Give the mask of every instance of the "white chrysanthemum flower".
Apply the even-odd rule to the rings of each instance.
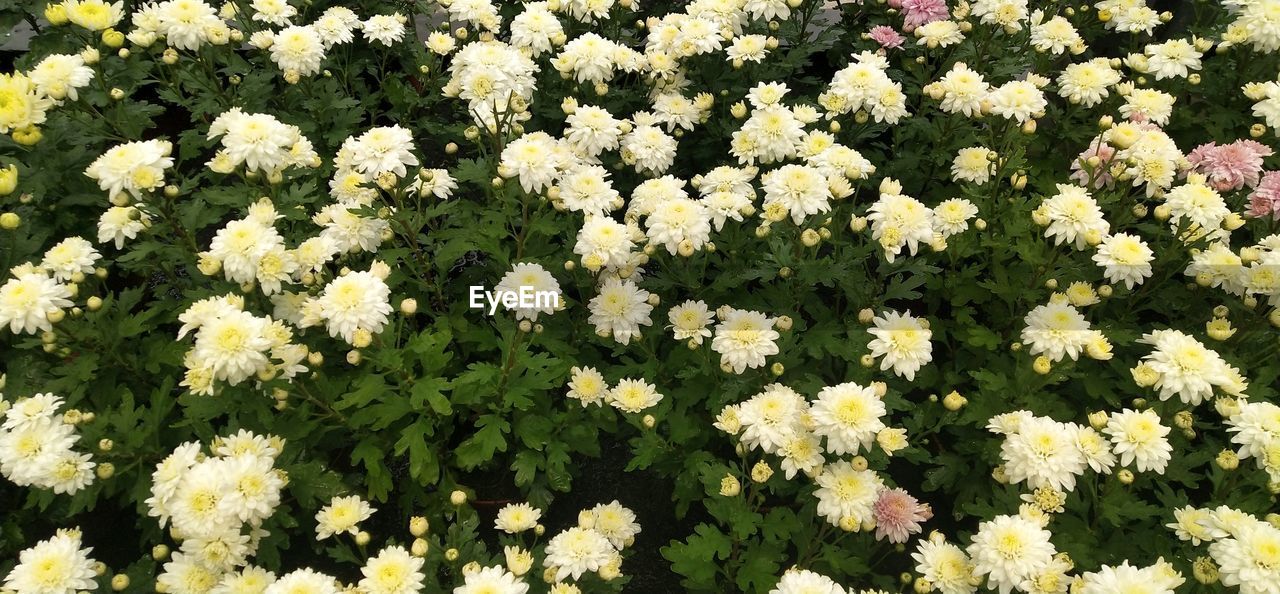
[[[358,15],[349,8],[342,6],[332,6],[324,11],[311,25],[320,35],[323,42],[328,46],[345,44],[354,41],[354,34],[360,23]]]
[[[605,397],[606,401],[614,407],[624,412],[637,413],[656,405],[663,399],[663,395],[657,392],[656,387],[642,379],[621,379],[615,387],[609,390]]]
[[[548,9],[547,2],[530,2],[524,4],[524,10],[513,19],[509,28],[512,45],[529,50],[532,55],[536,57],[552,50],[557,39],[564,34],[562,22]]]
[[[262,521],[269,517],[280,504],[281,492],[285,485],[283,477],[273,469],[273,460],[267,457],[244,454],[227,458],[228,462],[224,467],[227,473],[226,479],[229,486],[226,496],[220,501],[223,513],[237,517],[241,522]]]
[[[1032,417],[1021,422],[1018,431],[1007,435],[1001,447],[1001,456],[1005,463],[1006,473],[1011,484],[1025,482],[1031,489],[1048,488],[1064,492],[1073,492],[1078,477],[1088,468],[1087,460],[1079,448],[1076,435],[1080,428],[1071,424],[1058,422],[1046,417]]]
[[[351,168],[371,178],[376,178],[385,173],[393,173],[398,177],[404,177],[407,173],[407,167],[420,165],[417,157],[413,154],[414,146],[411,131],[398,125],[375,127],[358,136],[349,138],[343,144],[342,150],[349,155],[349,163]]]
[[[32,270],[21,271],[15,268],[13,277],[0,286],[0,326],[8,325],[10,332],[35,334],[38,330],[47,331],[52,330],[51,315],[56,316],[65,308],[74,306],[70,289],[45,273]]]
[[[361,30],[366,38],[386,46],[390,46],[403,40],[406,32],[406,25],[407,17],[398,13],[388,15],[381,14],[372,16],[361,24]]]
[[[780,335],[773,328],[773,320],[763,313],[749,310],[731,309],[715,328],[712,349],[721,355],[721,363],[740,375],[748,368],[757,368],[764,366],[766,357],[777,354],[779,350],[776,342]]]
[[[123,249],[125,242],[136,238],[138,234],[149,227],[152,219],[142,210],[134,206],[122,207],[113,206],[107,209],[98,220],[97,237],[99,243],[114,243],[117,249]]]
[[[1120,457],[1120,463],[1125,466],[1134,464],[1138,471],[1143,472],[1150,470],[1162,475],[1171,458],[1172,448],[1166,437],[1172,429],[1161,424],[1159,415],[1154,411],[1149,409],[1141,412],[1125,409],[1124,411],[1111,413],[1107,426],[1103,430],[1110,438],[1116,455]]]
[[[583,407],[593,404],[599,404],[603,402],[609,390],[608,386],[603,377],[594,367],[575,367],[571,368],[571,378],[568,384],[569,390],[565,396],[579,401]]]
[[[615,500],[607,504],[598,504],[585,512],[591,515],[593,521],[592,528],[606,537],[616,549],[621,550],[633,544],[635,536],[641,532],[641,526],[637,521],[635,513]]]
[[[1096,253],[1092,257],[1093,261],[1104,269],[1104,274],[1110,283],[1123,283],[1126,287],[1131,289],[1152,275],[1151,263],[1154,259],[1154,253],[1141,238],[1136,235],[1125,233],[1118,233],[1108,236],[1098,245]]]
[[[1082,586],[1079,594],[1112,594],[1121,592],[1139,594],[1174,594],[1174,590],[1185,581],[1177,572],[1166,573],[1159,564],[1150,567],[1140,568],[1130,566],[1127,560],[1118,566],[1104,566],[1097,572],[1089,572],[1082,575]]]
[[[1043,11],[1036,10],[1032,15],[1031,20],[1034,24],[1032,25],[1030,35],[1032,46],[1039,51],[1059,55],[1067,51],[1084,47],[1084,40],[1069,20],[1061,16],[1054,16],[1047,20],[1043,20]]]
[[[639,173],[658,175],[666,172],[674,162],[678,144],[677,139],[654,125],[636,125],[631,132],[623,136],[620,141],[620,153],[624,162],[634,165],[635,170]]]
[[[320,34],[311,26],[295,26],[286,27],[275,33],[269,49],[270,58],[284,73],[294,72],[301,76],[309,76],[319,73],[325,56],[326,48]]]
[[[773,203],[780,204],[796,225],[802,224],[807,216],[830,211],[831,190],[827,180],[816,168],[791,164],[764,174],[762,178],[766,209]]]
[[[763,35],[753,34],[735,36],[730,45],[726,50],[726,59],[732,62],[736,61],[760,63],[769,54],[767,37]]]
[[[834,455],[855,454],[861,449],[870,449],[880,431],[886,427],[882,419],[886,412],[885,403],[877,396],[875,388],[864,387],[854,383],[845,383],[820,389],[811,409],[814,426],[813,430],[816,435],[827,438],[826,452]]]
[[[985,184],[991,179],[993,164],[989,158],[992,151],[986,147],[975,146],[960,149],[953,161],[951,167],[952,179],[957,182],[966,181],[981,185]]]
[[[998,590],[1003,594],[1008,594],[1020,585],[1023,581],[1033,577],[1048,568],[1052,563],[1056,550],[1050,539],[1051,534],[1035,521],[1016,516],[1003,515],[981,523],[967,550],[974,563],[973,574],[979,577],[986,576],[988,588]]]
[[[540,519],[542,514],[540,510],[526,503],[505,504],[498,512],[495,521],[495,528],[510,534],[517,534],[534,528]]]
[[[222,500],[228,495],[227,484],[223,470],[227,467],[223,458],[206,458],[192,466],[179,483],[172,501],[171,518],[174,530],[183,536],[198,538],[210,538],[227,533],[237,528],[238,519],[234,516],[223,513]]]
[[[1226,536],[1226,532],[1219,532],[1214,529],[1212,521],[1212,512],[1208,509],[1185,506],[1174,510],[1175,522],[1164,525],[1174,531],[1178,538],[1183,541],[1190,541],[1194,546],[1198,546],[1204,542],[1210,542]]]
[[[539,314],[553,315],[562,305],[561,288],[554,276],[539,264],[530,262],[515,263],[511,270],[505,274],[494,288],[494,292],[498,294],[508,293],[520,296],[521,301],[517,301],[517,306],[512,309],[516,318],[537,321]],[[525,296],[530,296],[526,301]]]
[[[359,523],[370,518],[376,510],[358,496],[335,497],[314,516],[317,523],[317,540],[323,540],[332,536],[345,533],[353,535],[357,534],[359,530]]]
[[[913,316],[888,310],[884,315],[874,317],[873,327],[867,330],[874,338],[867,344],[872,357],[881,358],[880,370],[892,369],[896,374],[912,382],[917,371],[932,360],[931,331],[921,319]]]
[[[626,266],[630,260],[631,251],[635,246],[630,229],[624,224],[603,216],[587,216],[578,234],[573,253],[582,256],[583,265],[589,270],[595,272],[605,268],[616,269]]]
[[[56,281],[71,281],[78,274],[85,275],[94,273],[96,263],[101,256],[90,242],[80,237],[70,237],[58,243],[46,252],[39,266],[43,270],[49,272]]]
[[[265,589],[262,594],[339,594],[339,583],[332,577],[309,568],[298,570],[282,575]]]
[[[874,519],[873,507],[884,485],[878,474],[872,470],[856,470],[848,460],[841,460],[826,466],[814,480],[818,486],[813,495],[819,500],[815,512],[833,525],[851,524],[857,526]]]
[[[1236,455],[1243,459],[1252,457],[1256,459],[1259,466],[1268,472],[1271,480],[1280,480],[1280,459],[1276,458],[1277,452],[1280,447],[1280,407],[1270,402],[1240,402],[1238,411],[1226,419],[1229,432],[1233,433],[1231,442],[1240,445]]]
[[[934,226],[944,239],[953,235],[963,232],[969,228],[969,221],[979,213],[977,206],[967,199],[961,198],[952,198],[944,201],[933,208],[933,218]]]
[[[809,570],[793,568],[785,572],[771,591],[767,594],[846,594],[853,591],[848,591],[830,578]]]
[[[304,137],[296,126],[284,124],[271,115],[244,113],[238,106],[221,114],[210,124],[208,139],[221,138],[222,149],[208,165],[215,171],[221,173],[229,173],[242,164],[250,171],[257,171],[268,174],[281,171],[287,167],[305,165],[309,166],[318,162],[318,158],[309,140]]]
[[[1158,390],[1161,400],[1166,400],[1176,394],[1184,403],[1196,405],[1211,397],[1215,386],[1229,386],[1233,379],[1226,363],[1217,353],[1194,338],[1180,331],[1167,329],[1155,331],[1144,335],[1138,342],[1153,345],[1153,352],[1143,357],[1143,362],[1158,374],[1153,387]]]
[[[120,144],[108,150],[92,162],[85,171],[85,175],[97,181],[100,188],[107,192],[113,203],[120,204],[119,200],[127,195],[139,200],[148,192],[164,186],[165,182],[164,177],[165,171],[173,166],[172,151],[172,144],[162,140],[151,140]]]
[[[1122,75],[1114,69],[1106,58],[1096,58],[1085,62],[1067,65],[1057,79],[1059,87],[1059,95],[1071,102],[1087,107],[1092,107],[1102,102],[1109,94],[1109,88],[1121,82]]]
[[[939,108],[946,113],[961,114],[970,117],[981,114],[981,105],[989,90],[989,86],[981,74],[971,69],[964,62],[958,62],[936,82],[927,86],[927,92],[940,101]],[[954,27],[954,23],[950,21],[936,21],[917,28],[917,36],[921,30],[941,24],[949,24]]]
[[[1099,240],[1109,232],[1110,226],[1097,203],[1086,189],[1068,184],[1056,184],[1058,193],[1044,200],[1037,212],[1049,221],[1044,235],[1054,239],[1055,245],[1070,243],[1077,249],[1084,249],[1088,244],[1088,238],[1094,233]]]
[[[424,560],[420,557],[412,555],[402,546],[390,546],[381,550],[376,556],[369,558],[361,569],[363,577],[358,584],[360,592],[367,594],[416,594],[422,591],[425,575],[422,571]]]
[[[560,199],[569,210],[596,215],[606,214],[622,204],[620,196],[609,181],[610,173],[603,167],[596,165],[580,165],[567,171],[561,176],[557,187],[560,189]]]
[[[665,246],[669,253],[673,255],[682,250],[682,246],[695,251],[699,250],[709,241],[711,232],[711,215],[707,208],[700,202],[685,198],[674,198],[658,203],[651,214],[646,218],[647,236],[652,244]]]
[[[648,303],[649,292],[639,288],[634,282],[610,277],[600,288],[598,293],[588,304],[590,312],[589,322],[595,326],[597,334],[603,337],[611,337],[616,341],[624,345],[628,344],[632,338],[640,336],[641,326],[651,325],[650,315],[653,306]]]
[[[1075,307],[1065,302],[1051,302],[1036,307],[1023,318],[1025,326],[1021,333],[1021,340],[1030,346],[1029,352],[1033,355],[1045,354],[1052,361],[1057,362],[1068,356],[1075,361],[1095,336],[1091,331],[1089,323]]]
[[[393,310],[389,304],[390,290],[384,281],[371,271],[349,272],[335,279],[327,285],[317,301],[320,309],[320,315],[325,321],[330,334],[352,344],[356,332],[362,330],[375,334],[381,332]]]
[[[737,415],[742,431],[739,437],[744,446],[751,448],[758,447],[767,453],[774,453],[798,434],[808,430],[801,422],[809,414],[809,403],[804,397],[792,389],[780,384],[770,384],[761,392],[738,406]]]
[[[928,244],[934,240],[933,211],[916,199],[900,194],[900,187],[894,181],[888,189],[894,191],[886,192],[883,184],[879,199],[870,207],[867,218],[870,223],[873,238],[877,240],[883,249],[886,260],[891,263],[895,261],[898,254],[905,248],[913,256],[918,252],[920,243]]]
[[[1161,126],[1168,124],[1176,98],[1172,95],[1153,89],[1137,88],[1130,91],[1125,97],[1126,101],[1120,108],[1121,115],[1128,119],[1135,121],[1148,121]]]
[[[252,20],[265,23],[279,27],[283,27],[289,25],[292,18],[297,15],[297,9],[285,0],[254,0],[249,4],[254,12]]]
[[[121,0],[113,3],[102,0],[67,0],[61,4],[68,19],[71,23],[92,31],[99,31],[113,27],[123,19],[124,13],[124,4]]]
[[[670,309],[668,313],[669,324],[667,328],[672,329],[675,340],[688,340],[697,345],[701,345],[704,338],[712,336],[712,331],[707,327],[714,318],[714,313],[709,310],[707,304],[702,301],[689,300]]]
[[[557,177],[561,162],[558,158],[558,142],[544,132],[533,132],[521,136],[510,142],[504,147],[500,157],[499,167],[518,178],[522,189],[526,192],[541,192],[551,185]],[[582,143],[587,141],[578,138]],[[570,134],[574,133],[571,127]]]
[[[1169,226],[1185,240],[1189,242],[1205,238],[1212,240],[1225,239],[1229,233],[1222,227],[1231,211],[1222,195],[1206,184],[1203,178],[1193,175],[1187,183],[1172,189],[1165,195],[1165,205],[1170,209]]]
[[[593,529],[580,527],[572,527],[552,537],[545,548],[544,566],[552,570],[557,581],[570,577],[577,581],[585,573],[598,571],[613,560],[617,553],[616,549],[603,534]],[[455,594],[463,594],[455,590]]]
[[[1154,75],[1156,80],[1162,80],[1168,78],[1186,78],[1192,70],[1200,70],[1202,66],[1201,61],[1202,52],[1196,49],[1193,43],[1185,39],[1171,39],[1163,43],[1147,45],[1144,51],[1146,58],[1146,72]]]
[[[991,113],[1022,123],[1035,118],[1044,113],[1048,103],[1043,93],[1036,85],[1029,81],[1012,81],[992,90],[986,97],[990,104]]]
[[[88,85],[94,77],[95,73],[91,67],[85,65],[84,58],[78,54],[54,54],[48,56],[35,65],[28,73],[29,78],[39,92],[59,103],[66,99],[73,101],[78,100],[78,90]]]
[[[1209,553],[1218,565],[1222,584],[1226,586],[1238,586],[1240,594],[1274,594],[1280,586],[1280,530],[1265,522],[1255,520],[1241,526],[1228,538],[1211,543],[1209,547]]]
[[[916,551],[911,556],[916,563],[915,570],[942,594],[973,594],[978,588],[977,584],[972,583],[973,565],[967,554],[957,546],[939,538],[920,539]]]

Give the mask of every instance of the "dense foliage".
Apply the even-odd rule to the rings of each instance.
[[[1280,158],[1273,153],[1280,126],[1280,0],[1154,2],[699,0],[685,4],[629,0],[451,1],[124,0],[0,2],[0,32],[23,24],[35,33],[0,81],[0,401],[0,569],[6,593],[51,594],[101,589],[176,594],[703,592],[1280,593],[1280,406]]]

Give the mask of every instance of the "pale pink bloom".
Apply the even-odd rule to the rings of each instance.
[[[1195,172],[1203,174],[1208,178],[1209,185],[1219,191],[1238,190],[1246,186],[1255,187],[1259,182],[1263,166],[1263,158],[1270,156],[1273,152],[1269,147],[1252,140],[1240,140],[1223,146],[1212,142],[1196,147],[1188,156]]]
[[[911,534],[916,534],[922,531],[921,523],[928,520],[933,516],[929,506],[922,504],[905,490],[899,488],[882,490],[873,507],[873,512],[876,523],[876,540],[882,540],[887,537],[891,543],[905,543]]]
[[[1250,196],[1250,206],[1248,214],[1254,217],[1263,217],[1270,216],[1274,219],[1280,220],[1280,171],[1272,171],[1264,173],[1260,182]]]
[[[901,9],[904,15],[904,29],[909,32],[920,26],[933,22],[946,19],[950,14],[945,0],[901,0]]]
[[[880,45],[883,49],[893,49],[900,48],[903,44],[905,40],[897,31],[888,26],[881,25],[873,28],[869,33],[870,37]]]
[[[1098,139],[1079,155],[1071,166],[1073,171],[1071,179],[1083,186],[1087,186],[1091,177],[1091,172],[1085,169],[1084,162],[1090,158],[1096,156],[1101,160],[1097,169],[1092,172],[1093,186],[1096,190],[1111,185],[1113,181],[1110,171],[1110,165],[1115,156],[1116,149]]]

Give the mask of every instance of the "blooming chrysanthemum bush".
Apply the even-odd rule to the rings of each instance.
[[[0,31],[16,30],[0,63],[0,593],[51,594],[109,591],[173,594],[496,594],[616,592],[1162,594],[1203,592],[1280,593],[1280,33],[1280,0],[840,0],[542,0],[227,0],[8,0],[0,3]]]

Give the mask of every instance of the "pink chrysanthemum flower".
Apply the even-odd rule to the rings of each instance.
[[[1113,179],[1110,173],[1110,165],[1116,154],[1115,148],[1103,142],[1099,138],[1077,157],[1071,167],[1073,171],[1070,177],[1080,185],[1088,186],[1090,179],[1093,178],[1093,188],[1098,189],[1112,184]],[[1093,170],[1085,168],[1085,161],[1095,156],[1099,158],[1100,164]]]
[[[1271,171],[1262,175],[1261,180],[1249,197],[1250,203],[1248,214],[1254,217],[1264,217],[1269,216],[1275,219],[1280,219],[1280,171]]]
[[[1217,191],[1239,190],[1245,186],[1254,187],[1259,183],[1263,166],[1263,158],[1270,156],[1273,152],[1269,147],[1252,140],[1239,140],[1230,144],[1222,145],[1211,142],[1196,148],[1188,156],[1194,171],[1205,175],[1210,185]]]
[[[928,505],[922,504],[905,490],[898,488],[882,490],[878,499],[873,506],[873,512],[876,523],[876,539],[881,540],[887,537],[891,543],[905,543],[911,534],[916,534],[922,531],[921,523],[931,518],[932,513]]]
[[[875,41],[884,49],[893,49],[900,48],[903,44],[905,40],[897,31],[888,26],[881,25],[870,30],[869,35],[871,39]]]
[[[946,19],[949,14],[948,8],[945,0],[901,0],[901,7],[904,17],[904,29],[909,32],[920,26],[933,22]]]

